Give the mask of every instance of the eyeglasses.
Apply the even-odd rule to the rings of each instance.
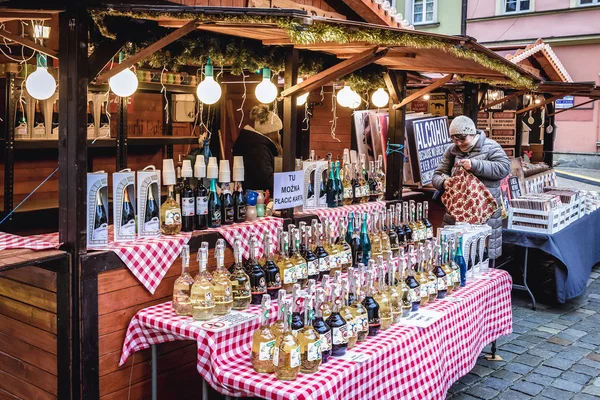
[[[455,134],[457,135],[453,135],[450,137],[453,142],[456,142],[461,141],[459,142],[465,141],[468,135],[462,134]]]

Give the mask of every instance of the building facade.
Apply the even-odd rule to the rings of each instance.
[[[403,14],[405,19],[411,24],[415,26],[415,29],[436,33],[451,35],[458,35],[461,31],[461,8],[462,0],[396,0],[395,5],[398,12]]]

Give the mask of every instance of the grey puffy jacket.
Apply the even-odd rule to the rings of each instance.
[[[452,144],[447,148],[441,161],[432,178],[432,184],[439,191],[444,192],[444,182],[451,174],[453,168],[458,160],[471,159],[472,168],[471,172],[488,188],[500,206],[500,181],[509,174],[511,167],[510,161],[502,147],[495,141],[486,137],[484,132],[477,130],[480,135],[478,142],[468,153],[463,153],[457,145]],[[493,229],[488,244],[488,252],[490,259],[497,259],[502,253],[502,225],[501,212],[499,208],[486,223]],[[444,217],[444,222],[448,224],[455,224],[454,218],[447,213]]]

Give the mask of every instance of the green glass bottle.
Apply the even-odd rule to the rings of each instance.
[[[340,175],[340,164],[339,160],[335,162],[335,176],[336,200],[336,206],[340,207],[341,206],[343,205],[344,201],[344,191],[341,178]]]
[[[337,186],[335,181],[334,164],[333,162],[329,162],[329,177],[327,181],[326,198],[327,203],[327,207],[332,208],[337,207]]]
[[[221,202],[217,193],[216,184],[216,180],[214,177],[210,182],[210,188],[208,206],[209,228],[216,228],[221,226]],[[258,301],[262,300],[262,298]]]
[[[367,228],[367,224],[368,214],[364,212],[363,218],[360,236],[360,241],[362,249],[362,258],[361,262],[364,264],[369,262],[368,261],[371,257],[371,243],[369,237]]]

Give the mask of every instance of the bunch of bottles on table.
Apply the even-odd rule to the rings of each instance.
[[[344,149],[342,167],[339,160],[333,162],[331,153],[327,154],[328,169],[323,174],[318,191],[318,204],[326,204],[330,208],[373,201],[383,200],[385,196],[386,176],[382,168],[383,160],[380,154],[377,161],[369,161],[369,170],[366,169],[366,155],[360,154],[360,163],[350,162],[349,149]],[[307,193],[307,199],[315,198],[314,175],[309,178]],[[314,161],[314,150],[312,150],[308,161]]]
[[[201,321],[228,314],[232,310],[245,310],[252,304],[261,305],[261,325],[253,336],[251,360],[255,370],[261,373],[275,373],[278,379],[293,380],[299,372],[308,373],[314,372],[331,357],[343,356],[348,349],[396,323],[426,304],[450,294],[465,284],[466,265],[462,252],[462,237],[444,239],[440,244],[435,237],[427,237],[427,219],[415,220],[413,211],[410,218],[394,218],[394,206],[385,212],[349,216],[347,226],[342,220],[336,229],[325,217],[322,223],[313,220],[311,225],[289,226],[287,231],[280,227],[278,234],[278,245],[274,255],[271,235],[267,232],[263,238],[263,257],[257,257],[258,241],[253,235],[249,240],[249,256],[247,260],[242,259],[242,238],[236,238],[233,248],[235,261],[227,270],[224,264],[225,240],[219,239],[215,247],[216,268],[212,274],[207,271],[208,243],[203,242],[198,252],[199,272],[194,280],[189,274],[189,249],[186,245],[182,253],[183,272],[174,284],[173,307],[178,315],[190,316]],[[270,326],[270,300],[278,302],[278,319]],[[366,228],[371,219],[371,229]],[[291,294],[291,299],[286,299],[286,294]]]

